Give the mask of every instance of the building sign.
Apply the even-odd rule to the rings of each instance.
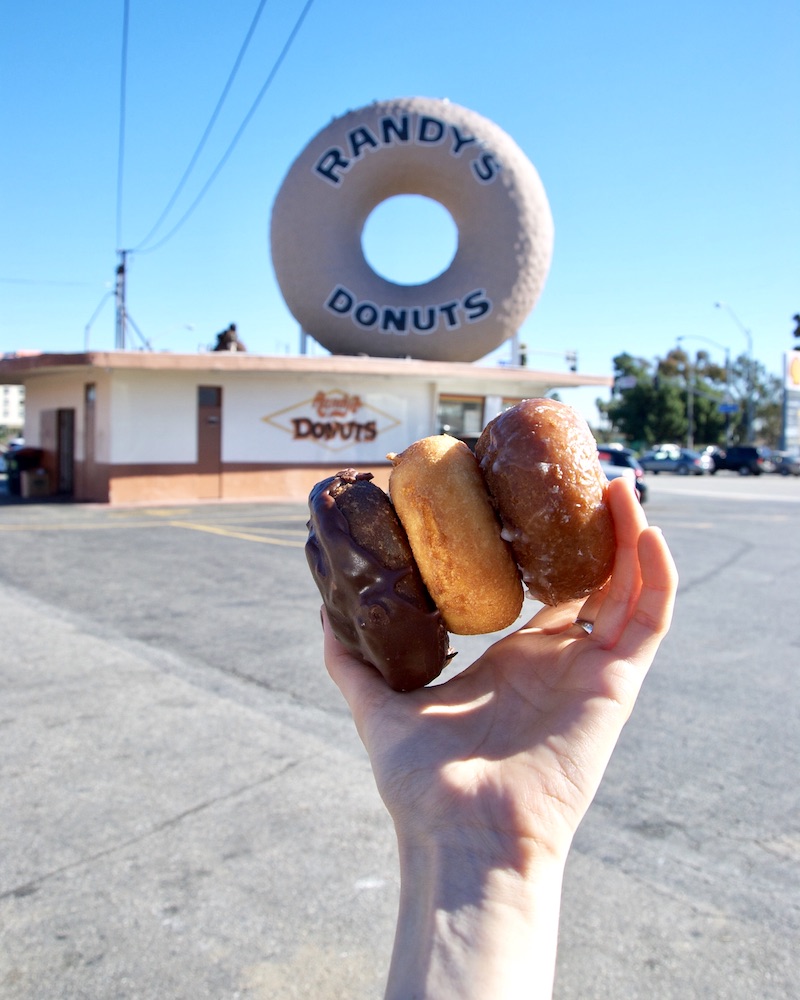
[[[373,442],[382,434],[400,425],[400,420],[364,401],[360,396],[339,389],[318,391],[310,397],[261,418],[264,422],[278,428],[300,445],[304,442],[312,443],[332,452],[340,452],[355,445]]]
[[[505,132],[481,115],[442,99],[407,98],[373,103],[336,118],[313,138],[291,166],[274,202],[271,223],[271,248],[276,277],[287,305],[303,329],[333,353],[452,362],[478,361],[516,333],[540,294],[549,269],[553,242],[553,223],[543,185],[532,163]],[[458,246],[450,266],[427,281],[408,286],[391,281],[376,273],[364,256],[361,238],[365,221],[379,204],[397,195],[420,195],[440,203],[450,214],[458,229]]]
[[[800,392],[800,350],[785,352],[784,363],[784,382],[786,390]]]
[[[784,368],[783,447],[787,449],[795,449],[800,447],[800,351],[785,351],[784,358]]]
[[[465,148],[474,154],[469,160],[469,169],[476,181],[482,184],[492,183],[502,166],[494,153],[486,149],[486,145],[473,134],[462,130],[456,125],[430,115],[406,113],[381,115],[374,125],[360,124],[346,131],[342,146],[334,145],[324,151],[314,166],[315,174],[336,187],[356,161],[366,153],[401,144],[414,143],[424,146],[444,146],[451,156],[460,157]]]
[[[380,306],[368,301],[358,302],[353,292],[338,284],[325,303],[325,309],[336,316],[350,316],[355,324],[363,330],[377,329],[382,333],[392,333],[405,334],[409,332],[425,335],[434,333],[441,323],[449,329],[456,329],[464,322],[473,323],[491,311],[492,304],[482,289],[473,290],[460,301],[452,301],[435,305],[416,306],[412,308],[385,305]]]

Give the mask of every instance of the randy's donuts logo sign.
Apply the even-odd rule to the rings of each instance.
[[[311,405],[320,419],[343,418],[358,412],[364,405],[358,395],[351,395],[345,392],[339,391],[328,392],[320,391],[314,396]]]
[[[296,441],[314,442],[332,451],[341,451],[352,445],[373,442],[380,434],[400,424],[399,420],[366,402],[358,395],[337,389],[317,391],[312,397],[263,417],[263,421],[276,427],[287,433]]]

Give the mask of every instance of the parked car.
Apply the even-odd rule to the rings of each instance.
[[[628,469],[633,472],[635,486],[641,503],[646,502],[648,492],[643,470],[633,451],[620,445],[598,445],[598,455],[608,479],[616,477],[619,473],[609,476],[606,468]]]
[[[800,455],[787,452],[773,452],[770,457],[770,461],[773,466],[773,471],[784,476],[792,475],[796,476],[800,476]]]
[[[724,450],[718,451],[712,456],[714,465],[712,474],[720,470],[736,471],[741,475],[759,475],[772,469],[765,449],[752,446],[733,446]]]
[[[646,493],[646,486],[644,492],[640,490],[638,481],[633,470],[627,467],[613,465],[605,461],[601,460],[600,465],[609,481],[618,478],[627,478],[633,485],[640,503],[645,503]]]
[[[664,446],[657,449],[653,449],[642,454],[639,461],[644,470],[656,474],[660,472],[671,472],[681,475],[701,475],[711,472],[713,468],[713,459],[706,453],[699,453],[693,450],[672,446]]]

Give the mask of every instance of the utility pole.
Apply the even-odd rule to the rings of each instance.
[[[120,350],[125,350],[126,344],[126,329],[127,323],[126,300],[126,264],[127,250],[119,250],[120,261],[116,270],[115,294],[116,298],[116,328],[115,349]]]
[[[746,398],[745,403],[745,443],[751,444],[754,418],[754,403],[753,399],[754,387],[754,380],[753,341],[751,332],[742,322],[731,306],[724,302],[717,302],[714,307],[726,310],[746,338],[747,344]]]

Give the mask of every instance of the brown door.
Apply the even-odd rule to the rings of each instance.
[[[102,499],[95,492],[97,485],[96,452],[95,446],[96,434],[96,383],[86,383],[84,389],[84,403],[83,463],[79,467],[80,471],[77,489],[77,499]]]
[[[205,499],[212,499],[221,497],[221,441],[222,419],[222,388],[215,386],[198,386],[198,431],[197,474],[198,482],[197,497]]]
[[[58,409],[57,415],[57,492],[61,495],[72,495],[74,491],[74,463],[75,441],[75,409]]]

